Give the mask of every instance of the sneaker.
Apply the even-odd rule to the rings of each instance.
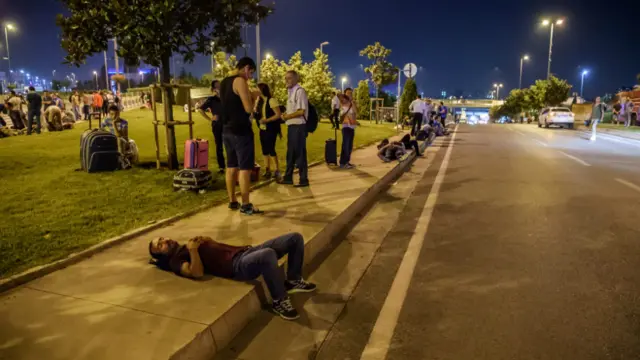
[[[293,180],[289,179],[282,179],[282,182],[281,180],[280,184],[287,185],[293,185]]]
[[[273,174],[273,178],[277,180],[275,181],[281,181],[281,174],[279,170],[276,170]]]
[[[240,208],[240,212],[246,215],[263,214],[264,212],[254,207],[253,204],[249,203],[250,204],[243,204]]]
[[[298,293],[307,293],[315,291],[317,287],[315,284],[308,282],[301,278],[300,280],[290,281],[285,281],[285,288],[289,294]]]
[[[309,182],[307,181],[302,181],[298,184],[294,185],[295,188],[298,188],[309,187]]]
[[[340,168],[343,169],[351,169],[355,168],[355,166],[351,164],[347,164],[343,165],[340,165]]]
[[[267,170],[263,175],[263,179],[271,179],[272,175],[271,171],[269,170]]]
[[[225,174],[226,170],[223,168],[222,168],[218,170],[218,174]]]
[[[299,313],[295,309],[291,303],[289,296],[281,300],[274,300],[272,306],[273,311],[282,318],[286,320],[294,320],[300,318]]]
[[[596,137],[594,136],[592,136],[592,138],[591,136],[589,140],[593,142],[594,141],[596,141]]]
[[[235,201],[229,203],[228,208],[231,210],[236,210],[240,209],[240,205],[239,202]]]

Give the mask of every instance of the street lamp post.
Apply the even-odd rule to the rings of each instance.
[[[215,61],[214,54],[215,56],[214,49],[214,41],[211,41],[210,46],[211,44],[211,52],[212,50],[211,59],[211,68],[212,76],[213,76],[215,65]]]
[[[9,72],[11,71],[11,61],[9,44],[8,39],[8,31],[11,30],[13,31],[16,28],[11,24],[5,24],[4,28],[5,32],[5,37],[7,56]]]
[[[584,81],[585,76],[589,74],[588,70],[584,70],[582,73],[581,80],[580,97],[583,97],[583,93]]]
[[[529,60],[529,56],[528,55],[524,55],[520,60],[520,68],[519,85],[519,89],[522,89],[523,69],[523,67],[524,61]]]
[[[344,86],[347,80],[346,76],[343,76],[341,80],[342,86],[342,91],[344,94]]]
[[[325,46],[331,44],[327,41],[326,41],[320,44],[320,46],[321,54],[323,51],[323,46]]]
[[[93,71],[94,79],[95,77],[95,82],[96,90],[98,90],[98,76],[97,71]]]
[[[496,90],[496,99],[498,100],[500,99],[499,94],[500,88],[504,87],[502,83],[498,84],[496,83],[494,84],[493,85]]]
[[[547,79],[549,79],[551,75],[551,71],[552,53],[553,44],[554,26],[557,25],[562,25],[564,21],[564,19],[559,19],[555,20],[543,20],[542,25],[545,26],[549,26],[550,24],[550,34],[549,49],[548,62]]]

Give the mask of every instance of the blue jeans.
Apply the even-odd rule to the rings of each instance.
[[[346,165],[350,163],[354,140],[355,134],[355,129],[351,128],[343,127],[342,130],[342,142],[340,158],[340,165]]]
[[[40,135],[41,129],[41,112],[38,110],[28,110],[27,125],[27,134],[31,134],[32,130],[32,125],[35,120],[36,126],[36,133]]]
[[[296,165],[299,171],[300,179],[300,183],[308,183],[308,168],[306,142],[307,132],[306,125],[303,124],[299,125],[288,125],[287,148],[287,158],[286,156],[287,163],[284,180],[293,180],[294,165]]]
[[[304,257],[304,241],[302,235],[298,233],[288,233],[251,248],[235,257],[233,260],[233,279],[239,281],[244,281],[253,280],[262,275],[273,300],[283,300],[286,296],[286,292],[284,282],[279,272],[277,260],[288,254],[287,279],[290,281],[301,279],[302,268]]]

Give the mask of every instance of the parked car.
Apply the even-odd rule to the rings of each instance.
[[[569,129],[573,129],[574,125],[575,117],[574,113],[568,108],[564,107],[549,107],[541,110],[538,119],[538,127],[543,127],[548,128],[554,125],[562,127],[565,127]]]

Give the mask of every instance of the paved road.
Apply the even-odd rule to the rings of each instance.
[[[525,125],[460,126],[448,159],[444,148],[407,205],[401,231],[391,231],[320,350],[317,359],[569,359],[640,359],[640,239],[638,235],[640,188],[640,144],[602,138],[591,144],[582,132],[539,128]],[[408,265],[415,254],[415,270]],[[403,280],[409,285],[404,292]],[[380,341],[388,334],[388,342]]]

